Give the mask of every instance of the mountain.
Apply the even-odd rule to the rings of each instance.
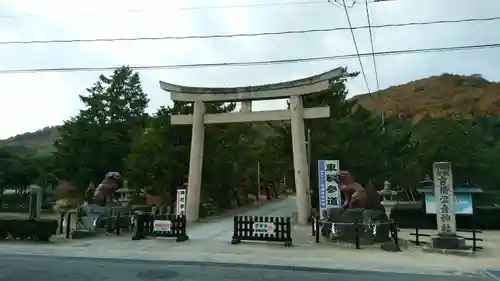
[[[397,115],[406,118],[413,118],[416,122],[426,115],[433,117],[447,117],[456,115],[469,116],[487,115],[494,116],[500,116],[500,83],[488,81],[478,74],[468,76],[444,74],[439,76],[435,76],[413,81],[405,84],[390,87],[377,93],[358,95],[353,98],[366,108],[378,113],[383,112],[388,116]],[[52,144],[58,135],[57,127],[47,127],[35,132],[21,134],[4,140],[0,140],[0,145],[17,146],[23,146],[35,149],[41,153],[46,153],[53,150]]]
[[[435,76],[410,82],[405,84],[391,87],[374,94],[366,94],[353,97],[363,106],[378,113],[382,111],[389,116],[398,115],[405,118],[413,118],[416,122],[426,115],[436,118],[439,117],[448,117],[458,115],[466,116],[466,117],[483,115],[494,116],[500,116],[500,83],[495,83],[485,79],[480,75],[476,74],[469,76],[446,74],[439,76]]]
[[[54,127],[46,127],[42,129],[35,132],[29,132],[17,135],[8,139],[0,140],[0,146],[7,146],[26,147],[34,150],[39,153],[44,154],[54,151],[53,143],[58,138],[58,132],[57,127],[53,126]]]

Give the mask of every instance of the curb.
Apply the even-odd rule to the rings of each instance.
[[[484,270],[485,275],[486,275],[491,278],[495,280],[500,281],[500,276],[498,276],[491,272],[492,271],[494,270],[490,269],[487,269],[489,270]],[[494,271],[498,271],[500,270],[496,270]]]
[[[15,253],[3,253],[3,258],[24,259],[42,259],[46,258],[55,259],[60,259],[83,260],[90,259],[125,263],[136,262],[143,262],[160,264],[177,265],[233,267],[250,268],[269,270],[295,271],[325,273],[353,275],[370,275],[376,273],[386,273],[399,275],[404,278],[405,275],[424,276],[477,276],[483,273],[489,274],[482,270],[472,271],[459,271],[447,269],[433,268],[411,267],[369,266],[363,265],[363,269],[358,268],[348,264],[332,263],[332,260],[312,261],[305,265],[303,259],[290,259],[270,260],[263,264],[261,260],[251,259],[246,259],[240,255],[236,254],[227,255],[218,253],[199,253],[191,257],[179,255],[172,257],[161,255],[138,256],[141,251],[136,251],[132,253],[120,251],[108,251],[105,256],[92,256],[88,253],[71,251],[54,251]]]

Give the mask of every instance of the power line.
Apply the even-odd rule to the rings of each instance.
[[[231,5],[212,5],[202,6],[180,7],[169,9],[166,11],[176,11],[174,12],[183,11],[210,10],[231,9],[259,8],[288,6],[307,5],[327,4],[327,1],[323,0],[311,0],[309,1],[290,1],[274,3],[251,4]],[[120,11],[120,12],[125,13],[130,13],[134,14],[139,13],[146,13],[157,12],[150,9],[129,9]],[[27,13],[20,16],[25,17],[36,17],[41,15],[41,13]],[[4,15],[0,14],[0,19],[16,19],[17,17],[13,15]],[[75,14],[80,15],[92,16],[99,15],[99,13],[89,12],[90,13],[82,12],[81,12]],[[103,16],[108,16],[110,15],[102,13]]]
[[[448,47],[411,49],[386,51],[373,53],[347,54],[348,55],[329,56],[313,57],[277,60],[241,62],[230,62],[199,64],[186,64],[164,65],[145,65],[129,66],[133,69],[138,70],[171,69],[205,68],[210,67],[227,67],[244,66],[267,65],[271,65],[297,63],[320,61],[349,59],[361,57],[378,56],[389,56],[409,54],[442,52],[459,51],[493,48],[500,48],[500,43],[494,43],[492,44],[469,45]],[[81,72],[104,71],[109,71],[121,67],[119,66],[110,66],[108,67],[79,67],[57,68],[41,68],[19,69],[8,69],[0,70],[0,74],[44,73],[49,72]]]
[[[342,1],[348,24],[350,28],[350,32],[352,36],[353,42],[358,59],[360,66],[361,71],[365,84],[368,93],[372,93],[371,92],[366,75],[363,65],[359,50],[354,32],[352,28],[352,26],[348,11],[348,7],[346,5],[345,0],[342,0]]]
[[[329,32],[351,30],[387,28],[415,26],[420,26],[440,24],[446,24],[467,23],[476,22],[495,21],[500,20],[500,16],[496,17],[475,18],[451,20],[444,20],[420,22],[413,22],[377,25],[367,25],[351,27],[341,27],[331,28],[315,29],[297,30],[274,32],[247,33],[225,34],[200,35],[178,36],[139,37],[106,38],[78,39],[60,39],[38,40],[14,41],[0,41],[0,45],[29,44],[43,44],[66,43],[78,43],[101,42],[126,41],[167,40],[205,39],[218,38],[250,37],[267,36],[275,36],[293,34],[299,34],[314,33]]]
[[[195,6],[179,7],[166,10],[175,12],[186,11],[209,10],[237,9],[260,8],[267,8],[287,6],[306,5],[328,4],[328,0],[312,0],[308,1],[291,1],[275,3],[250,4],[232,5],[217,5],[199,6]],[[132,14],[143,13],[148,13],[157,12],[156,10],[148,9],[127,9],[119,11],[122,13],[128,13]],[[71,15],[71,16],[78,15],[91,16],[102,15],[94,12],[79,12]],[[0,14],[0,20],[2,19],[6,20],[13,19],[17,19],[18,16],[11,15],[5,14]],[[39,17],[42,13],[24,13],[20,16],[25,17]],[[387,2],[400,1],[402,0],[385,0],[381,1],[371,0],[366,0],[367,3]],[[103,16],[110,16],[106,13],[102,13]],[[355,0],[352,6],[358,2]]]
[[[353,8],[355,3],[357,2],[353,1],[353,3],[350,4],[352,5],[347,5],[344,3],[339,2],[339,0],[332,0],[334,1],[329,1],[333,6],[342,10],[343,12],[344,10],[344,8]]]
[[[365,2],[366,14],[367,16],[368,28],[370,40],[371,52],[374,54],[375,52],[374,46],[374,42],[371,25],[370,15],[368,6],[368,2]],[[374,69],[375,76],[376,82],[377,92],[380,91],[380,86],[377,68],[375,55],[374,57],[374,55],[372,57]]]
[[[380,107],[380,104],[381,100],[379,95],[380,91],[380,86],[378,72],[376,60],[376,58],[374,54],[372,57],[375,76],[377,91],[377,104],[378,102]],[[373,36],[371,28],[369,28],[369,34],[371,49],[372,53],[375,53],[374,42]],[[381,121],[382,133],[386,132],[385,131],[385,113],[382,109],[381,112]],[[370,26],[371,24],[370,19],[370,15],[368,5],[369,4],[365,3],[365,7],[366,11],[368,25]],[[387,159],[385,159],[385,162],[387,162]]]
[[[375,54],[374,41],[371,26],[370,14],[368,4],[368,2],[365,2],[365,7],[367,19],[369,35],[371,50],[372,53]],[[380,86],[378,72],[377,66],[376,59],[375,55],[372,55],[372,58],[375,76],[377,92],[377,100],[379,104],[380,102],[380,96],[378,95],[380,91]],[[385,128],[385,115],[383,111],[381,113],[381,118],[382,130],[386,129]]]

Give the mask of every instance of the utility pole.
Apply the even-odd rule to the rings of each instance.
[[[311,130],[312,129],[308,128],[307,133],[307,138],[306,142],[307,148],[307,157],[309,176],[308,181],[311,182],[311,173],[312,169],[311,160],[312,160],[311,153],[312,142],[311,141]],[[307,193],[308,194],[309,202],[309,207],[312,208],[311,195],[311,187],[309,187],[309,189]]]
[[[261,181],[260,176],[260,161],[258,161],[257,164],[257,202],[261,201],[260,200]]]
[[[306,142],[307,146],[307,159],[308,163],[309,177],[311,177],[311,142],[311,130],[312,129],[308,128],[307,133],[307,138]]]

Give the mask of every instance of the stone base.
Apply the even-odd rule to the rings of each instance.
[[[465,239],[456,235],[446,235],[438,234],[438,236],[432,238],[432,248],[439,249],[443,249],[460,250],[467,249],[465,241]]]
[[[457,249],[442,249],[434,248],[431,246],[425,246],[423,249],[424,252],[433,253],[438,253],[447,255],[466,256],[471,256],[475,253],[474,252],[471,248]]]

